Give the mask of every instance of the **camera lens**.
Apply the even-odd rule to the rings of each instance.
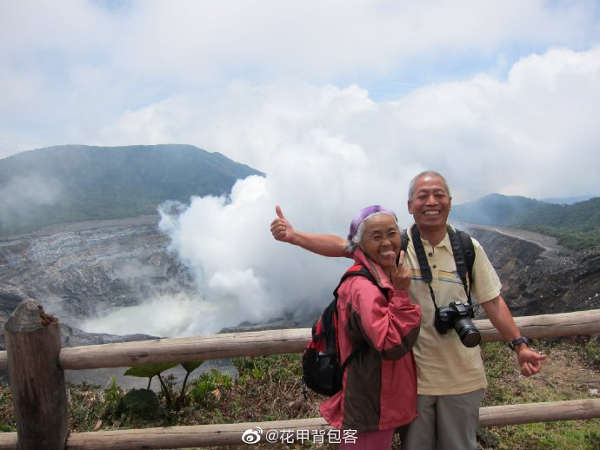
[[[462,342],[466,347],[473,347],[478,346],[481,340],[481,336],[479,332],[470,319],[464,318],[456,321],[454,327]]]

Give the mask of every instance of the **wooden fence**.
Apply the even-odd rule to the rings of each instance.
[[[244,432],[258,430],[264,442],[268,437],[301,430],[321,435],[333,432],[324,420],[319,418],[251,423],[167,427],[68,434],[66,389],[63,370],[68,369],[87,369],[130,366],[138,364],[212,359],[301,352],[310,338],[310,329],[294,329],[222,334],[203,337],[163,339],[68,348],[61,349],[58,320],[45,314],[41,306],[32,301],[24,301],[18,306],[5,325],[6,352],[0,352],[0,369],[8,368],[11,388],[15,406],[17,433],[0,433],[0,449],[136,449],[143,448],[152,449],[218,446],[241,444]],[[600,399],[581,400],[486,407],[480,408],[480,424],[484,426],[518,424],[547,421],[596,418],[600,416]],[[534,339],[567,336],[600,334],[600,309],[562,314],[516,317],[515,321],[524,335]],[[496,341],[502,339],[488,320],[475,320],[475,324],[482,334],[483,342]]]

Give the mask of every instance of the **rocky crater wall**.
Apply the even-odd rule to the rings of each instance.
[[[483,245],[503,284],[502,293],[514,316],[560,313],[600,308],[600,249],[590,250],[582,252],[573,252],[558,246],[552,238],[534,233],[517,230],[493,229],[486,227],[465,227]]]
[[[59,316],[62,322],[77,326],[83,319],[107,312],[119,307],[135,305],[156,295],[166,295],[181,292],[194,292],[194,283],[187,269],[167,250],[168,239],[157,230],[158,219],[155,215],[132,219],[92,222],[65,225],[60,229],[51,229],[33,234],[0,240],[0,317],[6,318],[22,298],[33,298],[44,306],[46,312]]]

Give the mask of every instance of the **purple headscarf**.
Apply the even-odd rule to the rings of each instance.
[[[384,213],[393,216],[397,223],[397,217],[395,213],[391,210],[383,207],[379,205],[372,205],[362,209],[358,215],[353,219],[350,226],[350,230],[347,238],[350,243],[358,231],[360,224],[365,220],[372,215],[376,213]]]

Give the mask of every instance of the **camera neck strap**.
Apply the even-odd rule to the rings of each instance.
[[[418,260],[422,278],[427,283],[434,306],[438,310],[438,306],[435,299],[435,295],[431,285],[432,281],[432,272],[427,259],[421,238],[420,233],[416,224],[411,227],[411,232],[412,240]],[[470,286],[468,286],[466,274],[467,270],[464,255],[464,250],[459,238],[451,227],[447,224],[447,230],[449,237],[455,262],[457,272],[461,280],[469,304],[471,304]]]

